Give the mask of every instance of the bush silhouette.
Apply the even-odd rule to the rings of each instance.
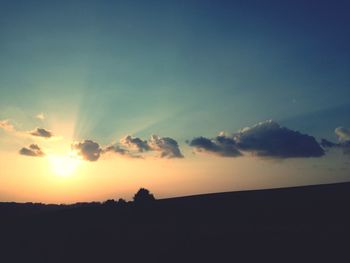
[[[155,197],[150,192],[150,191],[144,188],[140,188],[136,194],[134,195],[133,199],[135,203],[146,203],[150,202],[155,201]]]
[[[111,199],[107,200],[103,203],[103,205],[111,207],[112,206],[116,205],[116,204],[115,200]]]
[[[122,199],[124,198],[119,198],[118,202],[117,200],[117,205],[120,207],[125,207],[127,204],[126,200]]]

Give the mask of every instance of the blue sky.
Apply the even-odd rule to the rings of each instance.
[[[111,136],[110,131],[127,125],[126,119],[154,116],[161,120],[159,130],[188,129],[188,122],[195,124],[186,133],[194,136],[199,132],[212,133],[218,130],[234,130],[270,118],[281,120],[350,103],[349,75],[349,19],[346,11],[349,6],[345,1],[306,1],[265,1],[167,1],[60,1],[2,1],[1,16],[1,66],[0,78],[2,107],[15,105],[22,108],[43,111],[57,110],[66,101],[70,104],[79,103],[81,118],[95,117],[99,119],[88,132],[96,136]]]
[[[128,134],[144,138],[154,134],[175,138],[180,145],[186,147],[185,141],[198,136],[214,137],[220,131],[235,132],[240,129],[267,120],[272,119],[293,130],[335,141],[334,129],[339,126],[350,127],[350,48],[350,19],[348,12],[350,5],[348,1],[126,1],[0,1],[0,119],[10,120],[24,131],[43,124],[32,117],[42,111],[47,117],[47,123],[75,117],[74,140],[92,139],[106,145]]]

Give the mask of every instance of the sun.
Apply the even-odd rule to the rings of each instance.
[[[48,156],[49,161],[52,169],[52,171],[55,175],[62,176],[69,176],[73,174],[75,172],[79,165],[81,161],[75,156],[71,154],[67,155],[52,155]]]

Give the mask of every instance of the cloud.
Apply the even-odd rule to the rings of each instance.
[[[282,127],[276,122],[270,120],[259,123],[251,127],[244,128],[234,135],[234,138],[238,146],[238,148],[244,151],[248,151],[260,156],[283,158],[306,157],[320,157],[324,155],[324,151],[313,136],[308,135]]]
[[[116,145],[112,145],[105,147],[107,148],[102,149],[101,153],[103,153],[104,154],[109,152],[118,154],[126,157],[135,158],[142,158],[142,156],[138,155],[136,155],[132,153],[128,150],[123,148],[118,145],[114,144]]]
[[[329,141],[325,139],[322,139],[321,142],[322,147],[327,148],[339,148],[343,150],[343,154],[348,155],[350,155],[350,130],[346,128],[340,127],[339,127],[334,130],[339,142],[338,143],[334,143]]]
[[[39,113],[34,117],[40,120],[45,120],[46,117],[45,117],[44,113]]]
[[[157,151],[160,152],[160,158],[184,158],[179,148],[177,141],[171,138],[167,137],[161,137],[157,135],[152,135],[149,141],[138,138],[129,135],[120,140],[121,144],[129,149],[129,156],[135,157],[134,155],[131,154],[132,151],[143,152]],[[142,156],[136,155],[137,158]]]
[[[2,129],[7,132],[15,132],[15,129],[13,125],[7,120],[0,120],[0,129]]]
[[[91,140],[85,140],[82,142],[75,142],[71,145],[72,149],[73,150],[77,152],[77,154],[81,156],[84,160],[91,161],[97,161],[99,158],[102,151],[99,144]]]
[[[213,139],[209,139],[202,137],[196,138],[189,142],[189,145],[194,147],[198,150],[213,153],[222,156],[228,156],[233,157],[240,156],[242,152],[247,152],[262,157],[285,158],[308,157],[320,157],[324,155],[324,151],[317,142],[314,137],[282,127],[277,123],[270,120],[259,123],[253,126],[242,129],[237,133],[230,136],[222,134]]]
[[[109,146],[108,146],[104,149],[102,151],[103,153],[108,152],[113,152],[118,153],[122,155],[124,155],[129,152],[127,150],[122,148],[117,145],[111,145]]]
[[[34,157],[41,157],[45,155],[44,153],[39,146],[35,144],[31,144],[28,148],[24,147],[18,152],[22,155]]]
[[[41,128],[37,128],[33,131],[29,132],[30,135],[38,137],[49,138],[53,137],[53,136],[52,132],[49,131],[45,129]]]
[[[25,137],[32,136],[44,138],[48,139],[54,137],[53,133],[43,128],[36,128],[35,130],[31,131],[21,131],[16,129],[12,123],[11,123],[7,120],[0,120],[0,129],[2,129],[10,134],[10,135],[18,137]]]
[[[193,147],[199,152],[206,152],[221,156],[228,157],[233,157],[242,156],[241,152],[237,149],[237,146],[234,140],[223,135],[219,135],[221,136],[218,136],[214,139],[210,139],[203,137],[198,137],[189,142],[189,145]]]
[[[350,142],[350,129],[345,128],[341,127],[337,127],[335,130],[335,133],[337,137],[340,142]]]
[[[152,135],[148,143],[148,144],[152,150],[156,151],[160,151],[161,153],[160,157],[163,158],[182,158],[184,157],[181,152],[178,145],[177,141],[171,138],[167,137],[161,137],[157,135]]]
[[[328,148],[339,147],[339,144],[332,142],[326,139],[321,139],[320,145],[325,148]]]
[[[160,152],[160,158],[184,158],[179,148],[178,143],[174,139],[167,137],[161,137],[153,134],[149,141],[136,138],[131,136],[127,136],[120,140],[121,143],[112,144],[105,147],[102,147],[97,143],[90,140],[86,140],[82,142],[74,142],[71,146],[73,150],[85,160],[90,161],[97,161],[100,157],[101,154],[114,153],[123,156],[131,158],[144,158],[140,153],[147,152],[153,152],[151,151]]]
[[[322,139],[321,142],[321,146],[326,149],[327,149],[333,148],[342,149],[344,155],[350,155],[350,141],[342,142],[338,143],[334,143],[329,141],[325,139]]]
[[[128,135],[120,140],[120,143],[126,147],[135,149],[139,152],[146,152],[150,150],[152,150],[151,149],[146,140],[143,140],[139,138]]]

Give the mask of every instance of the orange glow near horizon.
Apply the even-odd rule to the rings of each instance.
[[[300,161],[276,162],[267,162],[259,159],[239,158],[233,160],[216,157],[204,156],[193,158],[187,153],[187,159],[172,160],[151,158],[143,159],[133,159],[120,156],[104,156],[94,163],[77,159],[61,152],[52,152],[41,158],[34,158],[23,156],[13,153],[0,152],[0,158],[7,161],[2,163],[2,170],[0,174],[0,195],[1,201],[58,203],[68,203],[98,201],[121,198],[130,200],[135,192],[141,187],[147,188],[158,198],[162,198],[213,192],[220,192],[251,189],[276,187],[286,185],[292,180],[294,185],[310,184],[320,182],[334,181],[334,176],[326,171],[322,173],[317,172],[316,176],[306,175],[297,167]],[[305,161],[299,165],[308,171],[312,166],[322,162],[318,159],[310,163]],[[287,171],[284,166],[288,166]]]

